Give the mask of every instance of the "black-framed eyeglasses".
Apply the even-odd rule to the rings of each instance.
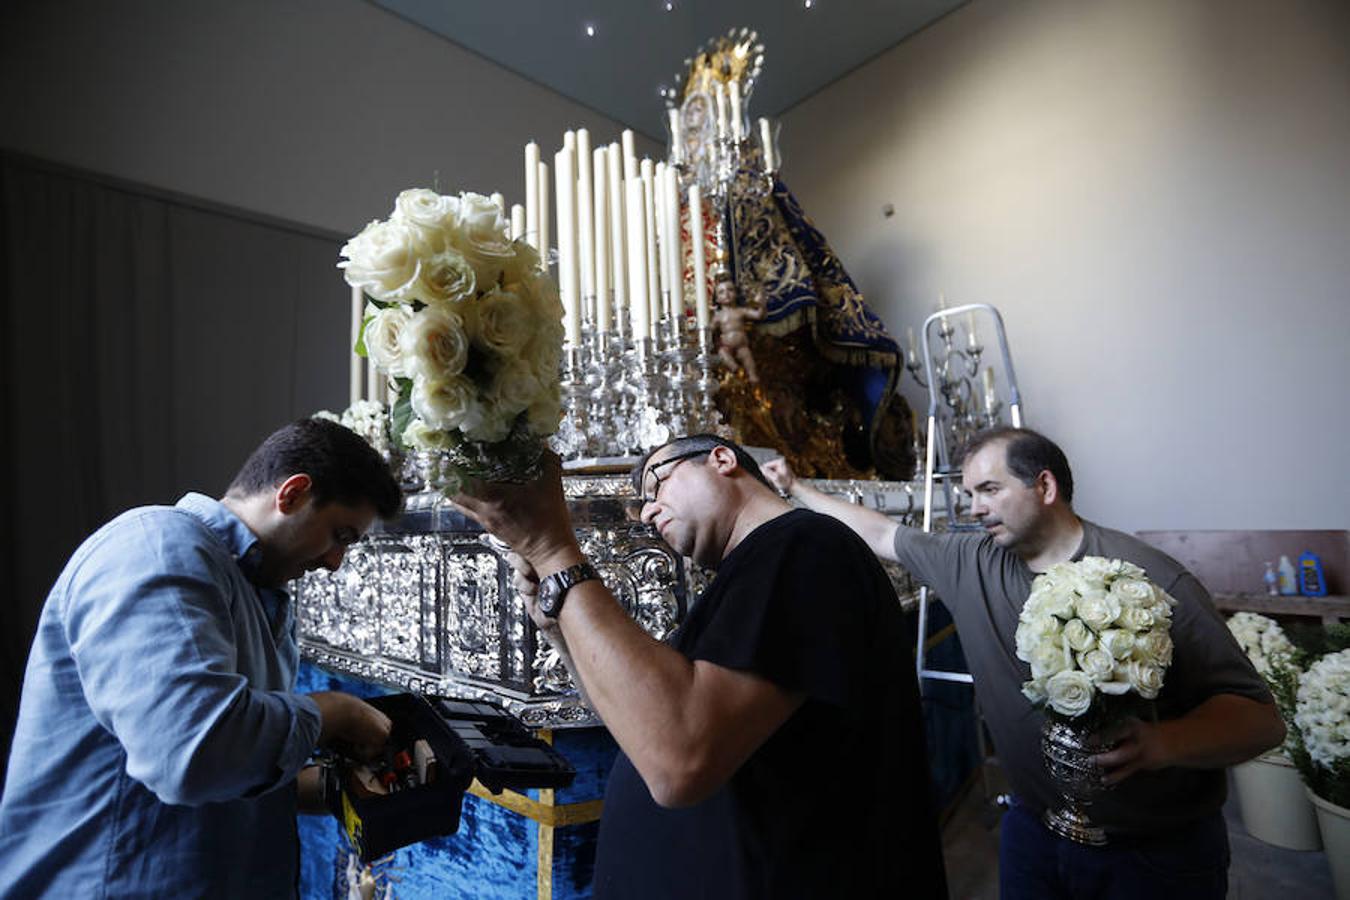
[[[679,463],[694,458],[708,455],[712,450],[708,448],[683,452],[672,456],[650,465],[643,476],[641,499],[643,505],[656,501],[662,482],[669,479],[669,474],[664,479],[657,474],[658,469],[665,467],[672,469]]]

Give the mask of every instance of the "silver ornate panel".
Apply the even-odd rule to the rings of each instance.
[[[593,715],[581,702],[559,657],[538,634],[512,584],[504,546],[432,493],[410,497],[404,517],[379,528],[351,549],[338,572],[313,571],[292,585],[300,622],[302,651],[306,660],[358,677],[412,690],[492,700],[502,704],[531,727],[562,727],[597,724]],[[676,556],[652,529],[637,521],[637,500],[625,475],[567,475],[563,484],[581,546],[625,610],[653,637],[665,641],[684,619],[690,599],[705,587],[710,574]],[[889,482],[814,482],[822,489],[901,517],[912,515],[923,496],[913,485]],[[896,567],[891,571],[903,600],[914,592],[907,575]]]

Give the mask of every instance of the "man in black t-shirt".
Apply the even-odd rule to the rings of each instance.
[[[580,686],[621,747],[607,790],[595,874],[597,898],[946,897],[946,888],[924,747],[920,705],[899,607],[892,586],[867,546],[834,519],[789,507],[768,485],[755,462],[740,447],[709,434],[676,439],[648,454],[633,472],[643,500],[642,517],[678,552],[717,572],[668,646],[654,641],[627,616],[580,554],[564,502],[556,458],[541,480],[525,486],[494,485],[456,500],[460,508],[511,545],[528,577],[540,576],[532,614],[569,657]]]

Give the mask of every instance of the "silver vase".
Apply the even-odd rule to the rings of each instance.
[[[1103,780],[1102,770],[1091,761],[1094,755],[1109,749],[1109,745],[1093,741],[1091,736],[1103,728],[1100,719],[1084,717],[1083,721],[1048,714],[1042,730],[1041,747],[1046,767],[1059,792],[1060,804],[1047,809],[1043,815],[1043,822],[1053,833],[1087,846],[1104,846],[1108,842],[1105,830],[1091,822],[1090,808],[1096,798],[1108,787]]]

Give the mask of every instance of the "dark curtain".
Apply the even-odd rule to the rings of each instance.
[[[23,157],[0,154],[0,347],[4,376],[0,405],[0,591],[0,746],[7,757],[28,648],[46,595],[69,555],[90,532],[125,508],[145,504],[172,504],[188,489],[220,496],[247,454],[278,425],[320,409],[345,406],[349,294],[335,266],[342,237],[72,171]]]

